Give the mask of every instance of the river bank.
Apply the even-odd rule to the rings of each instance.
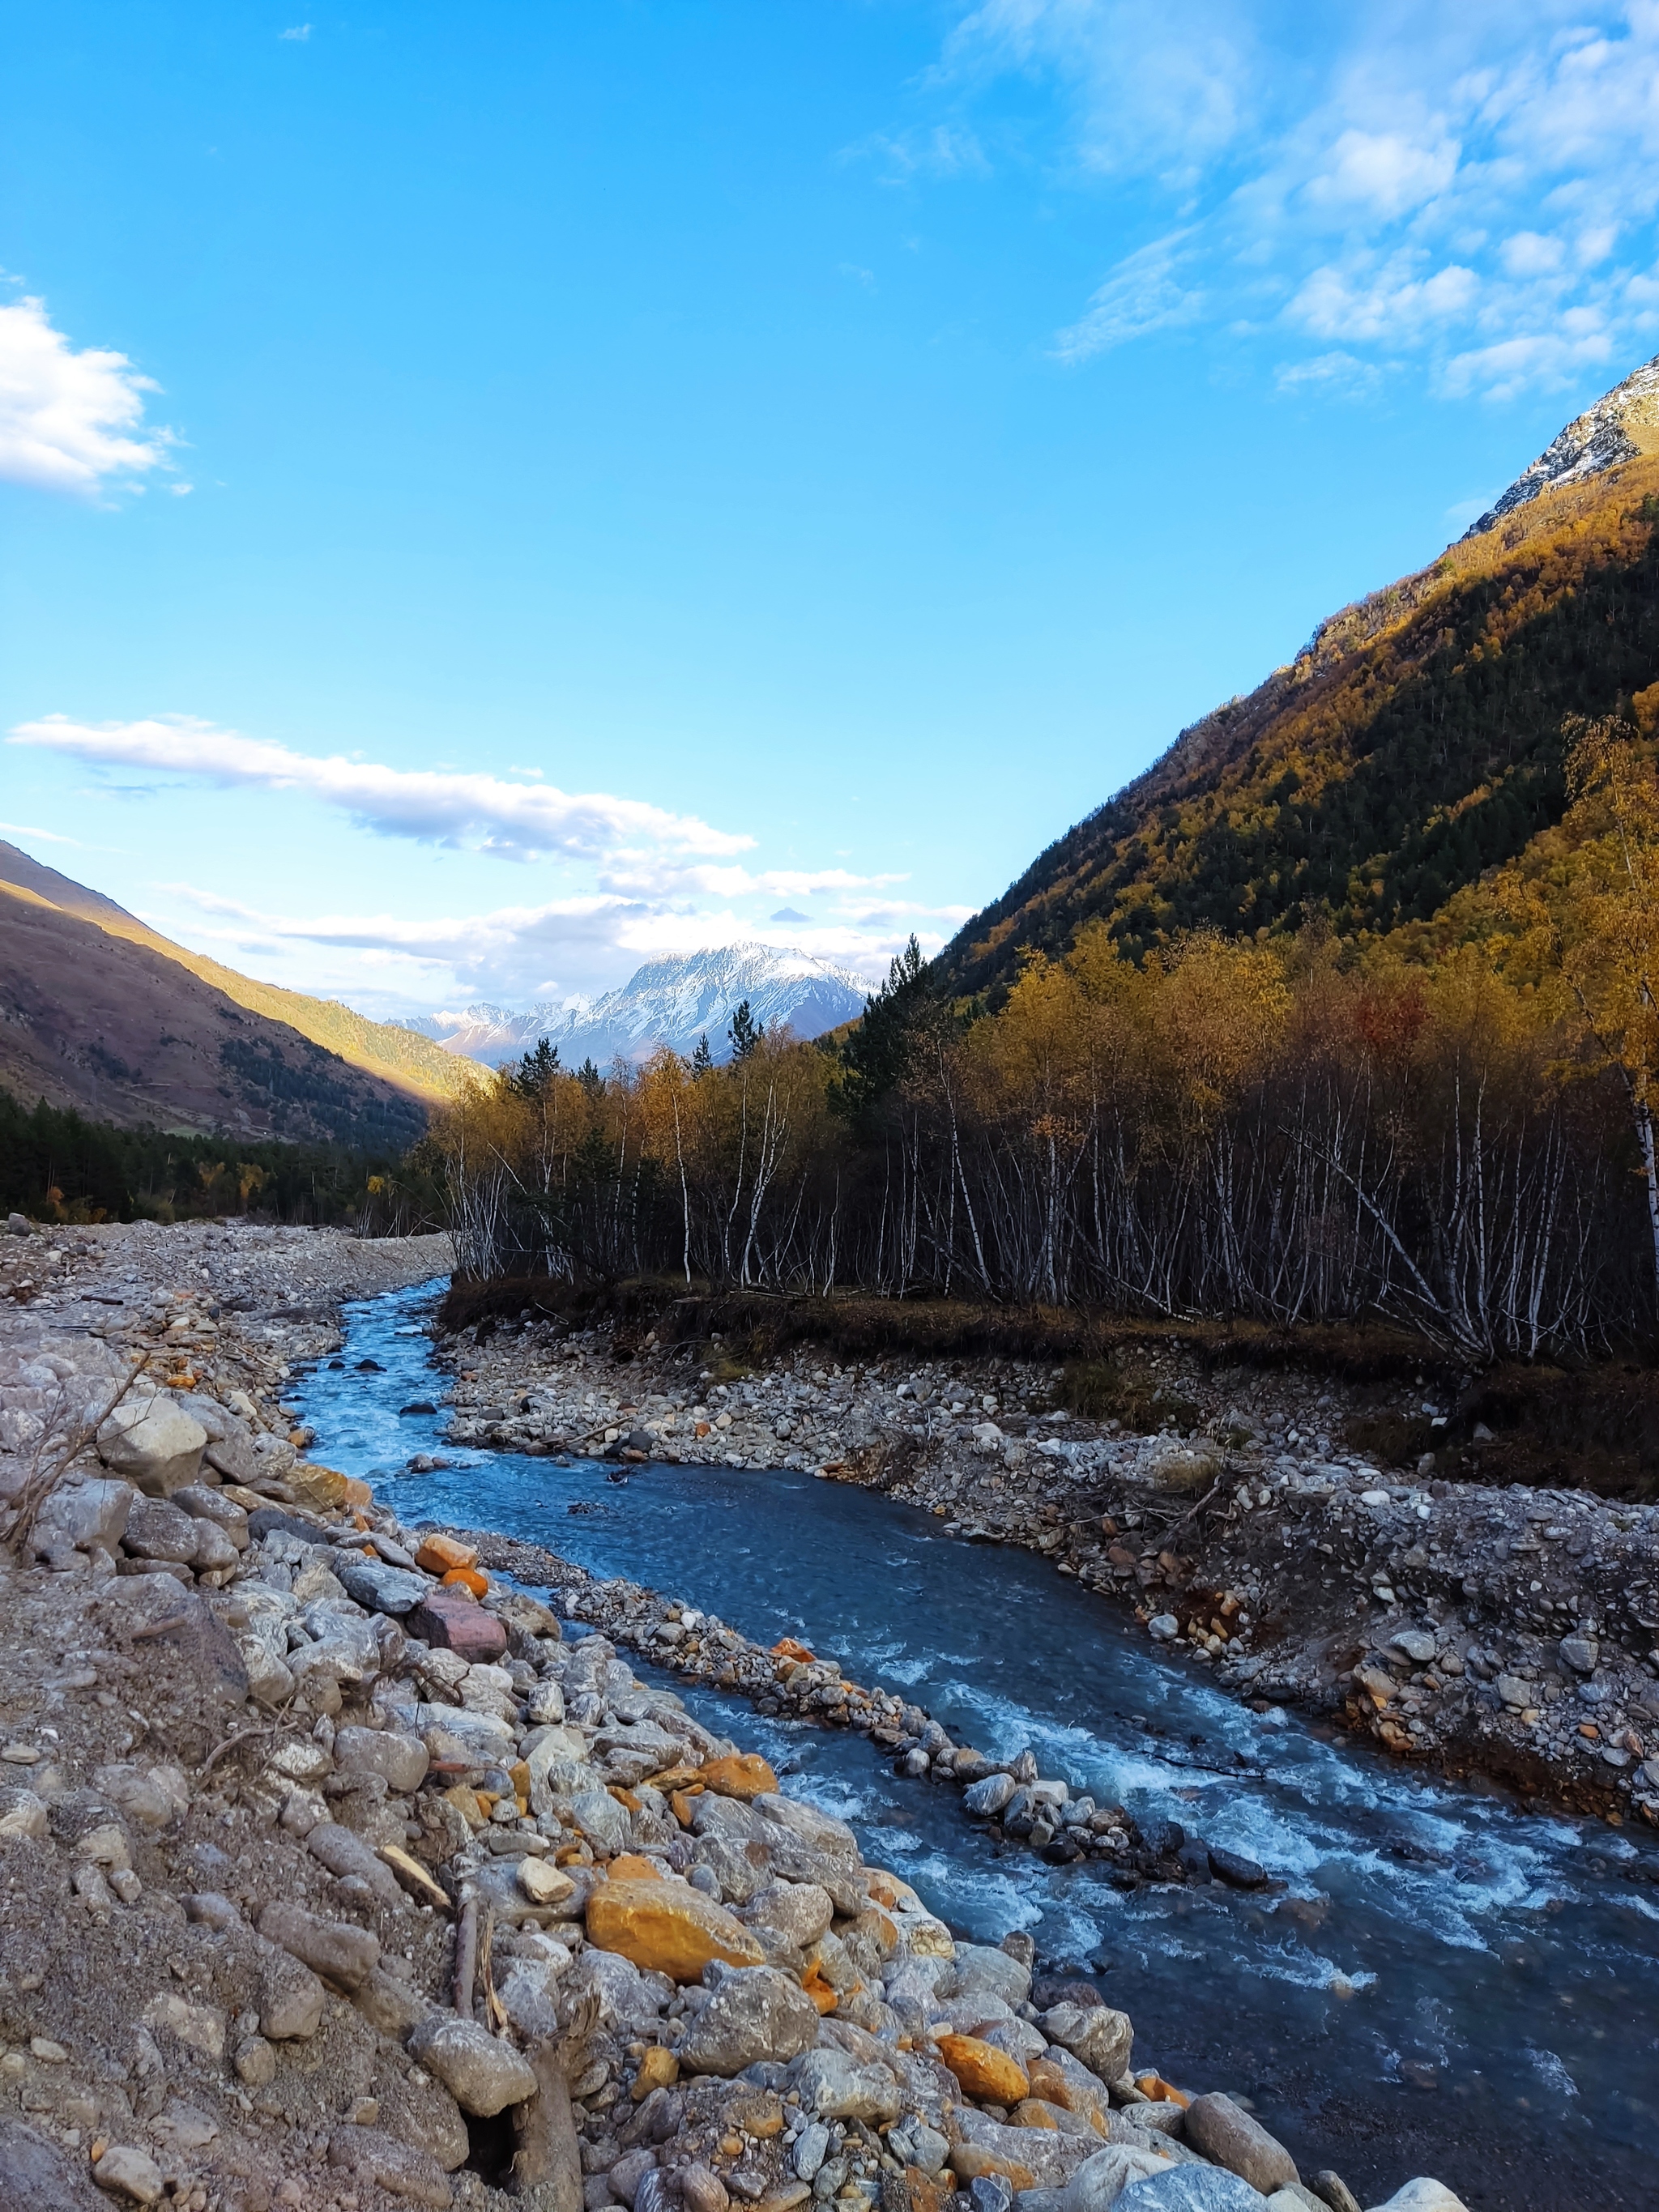
[[[1356,1428],[1433,1430],[1452,1410],[1415,1382],[1362,1387],[1291,1370],[1213,1369],[1176,1345],[1127,1358],[1113,1394],[1131,1416],[1093,1418],[1055,1406],[1060,1370],[1012,1359],[840,1363],[801,1348],[755,1372],[738,1371],[718,1342],[693,1347],[629,1340],[623,1361],[611,1328],[567,1334],[557,1322],[529,1316],[521,1324],[466,1328],[445,1347],[454,1379],[450,1440],[533,1452],[607,1452],[619,1462],[788,1467],[863,1486],[922,1508],[975,1540],[1027,1547],[1129,1612],[1151,1638],[1185,1650],[1238,1694],[1328,1717],[1397,1756],[1454,1776],[1490,1775],[1537,1806],[1659,1824],[1659,1508],[1603,1500],[1579,1492],[1493,1486],[1435,1473],[1432,1455],[1413,1480],[1346,1441]]]
[[[834,2201],[846,2212],[933,2212],[970,2186],[978,2212],[1097,2212],[1351,2204],[1333,2177],[1309,2194],[1286,2152],[1234,2099],[1172,2094],[1132,2051],[1133,2024],[1087,1981],[1036,1982],[1030,1940],[959,1943],[905,1881],[866,1862],[846,1825],[781,1790],[771,1768],[623,1666],[598,1632],[567,1641],[555,1616],[403,1522],[363,1484],[323,1464],[289,1392],[297,1364],[334,1352],[340,1298],[410,1284],[439,1254],[231,1227],[19,1237],[0,1314],[0,1498],[16,1512],[41,1470],[65,1466],[0,1595],[0,2194],[33,2205],[164,2201],[198,2212],[531,2203],[567,2212],[726,2212],[733,2197],[775,2212]],[[1456,2203],[1426,2183],[1390,2203],[1419,2212]]]

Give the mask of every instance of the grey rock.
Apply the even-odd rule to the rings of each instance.
[[[1085,2008],[1061,2004],[1041,2015],[1038,2023],[1050,2041],[1069,2051],[1103,2081],[1115,2081],[1127,2071],[1133,2042],[1133,2026],[1127,2014],[1103,2005]]]
[[[793,2156],[793,2171],[799,2180],[811,2183],[815,2178],[827,2158],[830,2139],[829,2129],[822,2122],[813,2121],[804,2127],[797,2138]]]
[[[1533,1705],[1536,1693],[1534,1686],[1516,1676],[1505,1673],[1497,1676],[1495,1686],[1500,1698],[1506,1705],[1517,1710],[1528,1708]]]
[[[1599,1662],[1599,1643],[1594,1638],[1576,1635],[1562,1638],[1559,1647],[1562,1660],[1576,1672],[1588,1675],[1593,1674]]]
[[[142,2206],[158,2203],[165,2191],[161,2171],[148,2153],[135,2145],[110,2145],[92,2166],[93,2176],[100,2189]]]
[[[994,1817],[1004,1810],[1019,1786],[1010,1773],[997,1772],[972,1784],[963,1793],[963,1802],[969,1813],[979,1817]]]
[[[1265,2212],[1267,2199],[1238,2177],[1213,2166],[1182,2164],[1173,2170],[1130,2185],[1120,2200],[1121,2212]]]
[[[1167,2171],[1169,2162],[1156,2153],[1115,2144],[1095,2154],[1083,2164],[1066,2185],[1061,2197],[1062,2212],[1107,2212],[1133,2184]]]
[[[258,2026],[262,2035],[274,2041],[304,2040],[315,2034],[321,2023],[325,1998],[324,1984],[301,1960],[279,1948],[267,1954],[261,1962],[258,2002]]]
[[[39,1516],[38,1528],[42,1536],[51,1533],[79,1550],[100,1550],[113,1554],[124,1534],[135,1494],[132,1486],[124,1480],[100,1477],[61,1486],[48,1498]]]
[[[380,2033],[404,2041],[416,2026],[435,2008],[433,2001],[378,1963],[351,1996],[354,2005]]]
[[[372,1932],[348,1923],[330,1921],[295,1905],[275,1901],[262,1911],[257,1925],[260,1935],[348,1994],[362,1986],[380,1958],[380,1942]]]
[[[1249,2114],[1223,2094],[1216,2093],[1198,2097],[1186,2111],[1182,2131],[1185,2141],[1205,2157],[1239,2176],[1265,2196],[1300,2179],[1290,2153]]]
[[[818,2042],[820,2020],[816,2008],[796,1981],[773,1968],[762,1966],[728,1972],[690,2022],[678,2046],[682,2067],[687,2072],[732,2076],[759,2061],[790,2062]]]
[[[201,1540],[201,1527],[190,1515],[160,1498],[144,1494],[132,1497],[123,1540],[126,1552],[136,1559],[167,1561],[188,1565],[195,1561]]]
[[[97,1449],[105,1464],[147,1495],[160,1498],[198,1480],[208,1437],[201,1425],[167,1399],[130,1396],[112,1409],[97,1431]]]
[[[793,2063],[789,2070],[790,2087],[799,2094],[803,2111],[819,2118],[856,2118],[872,2124],[896,2119],[901,2107],[897,2081],[885,2067],[857,2062],[836,2047],[821,2047],[810,2050]]]
[[[1264,1869],[1255,1860],[1218,1846],[1211,1846],[1206,1854],[1209,1870],[1219,1881],[1231,1887],[1249,1890],[1261,1888],[1267,1885],[1268,1877]]]
[[[430,1580],[418,1571],[410,1571],[349,1553],[337,1556],[332,1568],[349,1596],[369,1611],[397,1617],[406,1615],[426,1599],[434,1588]]]
[[[31,2127],[15,2118],[0,2118],[0,2205],[18,2208],[18,2212],[109,2212],[108,2203],[84,2176],[85,2154],[72,2160]]]
[[[633,2206],[639,2186],[647,2174],[655,2171],[657,2162],[655,2152],[648,2147],[641,2147],[629,2151],[611,2167],[606,2176],[611,2202]]]
[[[714,1877],[720,1900],[740,1907],[750,1903],[771,1880],[763,1845],[743,1845],[712,1833],[698,1838],[697,1853],[700,1867]]]
[[[263,2036],[254,2035],[244,2039],[238,2045],[234,2056],[234,2069],[239,2078],[247,2087],[266,2087],[274,2080],[276,2069],[276,2055],[272,2044]]]
[[[515,2048],[494,2038],[482,2025],[452,2014],[434,2013],[417,2027],[410,2038],[410,2053],[448,2090],[464,2112],[486,2118],[537,2094],[534,2071]]]
[[[1029,1997],[1032,1978],[1030,1966],[1000,1948],[971,1944],[957,1944],[955,1955],[958,1994],[969,1995],[980,1990],[989,1990],[1011,2007],[1017,2007]]]
[[[818,1885],[779,1881],[762,1891],[742,1916],[745,1923],[763,1943],[769,1936],[784,1945],[804,1950],[830,1930],[835,1911],[829,1893]]]
[[[830,1859],[840,1859],[855,1867],[860,1860],[854,1832],[844,1822],[807,1804],[769,1792],[753,1800],[754,1808],[769,1822],[791,1831],[811,1850]]]
[[[418,1736],[394,1730],[347,1725],[336,1730],[333,1750],[335,1764],[341,1771],[380,1774],[395,1795],[410,1795],[418,1789],[431,1764],[426,1746]]]
[[[311,1827],[306,1837],[307,1849],[338,1880],[355,1876],[366,1882],[383,1903],[400,1908],[404,1904],[404,1893],[388,1868],[363,1838],[337,1822],[323,1821]]]
[[[377,2128],[347,2126],[335,2130],[329,2145],[329,2162],[332,2166],[350,2172],[399,2199],[438,2212],[446,2212],[453,2203],[453,2191],[445,2171],[431,2154],[416,2144],[404,2142]]]
[[[709,2166],[699,2160],[684,2168],[680,2176],[682,2203],[688,2212],[728,2212],[730,2197],[725,2185]]]
[[[1437,1647],[1437,1640],[1431,1632],[1423,1630],[1405,1629],[1398,1632],[1392,1639],[1391,1647],[1417,1665],[1426,1665],[1434,1659]]]
[[[248,1516],[246,1510],[210,1486],[198,1483],[182,1486],[173,1493],[169,1502],[198,1520],[205,1520],[216,1525],[236,1552],[246,1550],[250,1540],[247,1529]]]

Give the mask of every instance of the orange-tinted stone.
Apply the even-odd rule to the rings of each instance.
[[[656,2087],[672,2087],[678,2081],[680,2069],[678,2057],[664,2045],[652,2045],[646,2050],[641,2057],[637,2075],[630,2093],[633,2102],[641,2103]]]
[[[656,1863],[638,1854],[624,1853],[611,1861],[609,1867],[609,1877],[613,1881],[659,1881],[663,1879],[662,1870]]]
[[[425,1538],[415,1553],[416,1564],[428,1572],[441,1576],[455,1568],[467,1568],[477,1565],[477,1548],[442,1534],[432,1534]]]
[[[1010,2123],[1014,2125],[1055,2131],[1059,2126],[1054,2111],[1044,2100],[1033,2097],[1021,2100],[1010,2112]]]
[[[670,1804],[675,1818],[681,1826],[689,1829],[692,1823],[692,1800],[697,1796],[702,1794],[702,1786],[700,1783],[694,1787],[675,1792],[671,1795]]]
[[[480,1600],[486,1595],[489,1586],[488,1577],[478,1569],[468,1567],[457,1567],[447,1570],[441,1577],[442,1587],[464,1590]]]
[[[792,1638],[783,1638],[770,1649],[770,1656],[791,1659],[801,1663],[813,1663],[816,1655],[807,1647]]]
[[[707,1788],[723,1796],[746,1801],[768,1794],[776,1794],[779,1786],[776,1774],[765,1759],[757,1753],[739,1753],[717,1758],[704,1764],[700,1775]]]
[[[970,2098],[1012,2107],[1030,2094],[1030,2081],[1025,2070],[1012,2057],[975,2036],[948,2034],[937,2039],[940,2058]]]
[[[1017,2192],[1036,2187],[1035,2175],[1030,2169],[973,2145],[963,2143],[952,2148],[948,2155],[951,2169],[964,2184],[981,2178],[1000,2177],[1009,2181]]]
[[[661,1972],[681,1983],[698,1981],[709,1961],[717,1958],[737,1966],[763,1964],[765,1955],[753,1936],[724,1908],[688,1884],[660,1881],[607,1881],[595,1887],[586,1905],[586,1925],[588,1941],[599,1948],[619,1953],[644,1970]]]

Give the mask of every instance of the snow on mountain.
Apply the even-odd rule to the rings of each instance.
[[[595,999],[538,1004],[519,1014],[483,1001],[459,1011],[414,1018],[404,1024],[453,1051],[495,1066],[523,1055],[544,1035],[558,1048],[563,1066],[573,1069],[590,1057],[602,1069],[617,1058],[641,1062],[663,1043],[688,1057],[705,1035],[715,1060],[729,1057],[727,1029],[738,1004],[747,999],[754,1019],[768,1030],[787,1027],[798,1037],[812,1038],[862,1012],[866,986],[856,974],[802,951],[750,941],[648,962],[620,988]]]
[[[1507,514],[1548,490],[1580,480],[1659,448],[1659,356],[1631,374],[1566,427],[1465,534],[1469,538],[1490,531]]]

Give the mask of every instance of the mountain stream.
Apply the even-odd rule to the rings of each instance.
[[[957,1740],[1002,1757],[1030,1745],[1044,1773],[1261,1861],[1277,1885],[1267,1898],[1213,1887],[1116,1892],[1097,1867],[1050,1867],[1021,1848],[1000,1856],[949,1787],[904,1780],[865,1738],[758,1716],[745,1701],[663,1679],[704,1722],[769,1757],[788,1789],[849,1820],[868,1858],[898,1871],[961,1934],[993,1942],[1017,1926],[1034,1935],[1040,1960],[1079,1966],[1136,2024],[1136,2058],[1186,2087],[1242,2091],[1308,2171],[1332,2166],[1370,2203],[1415,2173],[1437,2174],[1479,2212],[1645,2212],[1659,2206],[1659,1839],[1590,1822],[1523,1815],[1497,1790],[1438,1782],[1276,1708],[1259,1715],[1216,1687],[1197,1664],[1159,1654],[1121,1613],[1031,1554],[946,1537],[933,1517],[865,1491],[799,1474],[665,1465],[629,1469],[447,1445],[439,1415],[401,1412],[442,1389],[426,1328],[441,1284],[348,1307],[340,1364],[321,1363],[292,1386],[325,1462],[369,1479],[402,1520],[489,1528],[542,1544],[599,1576],[625,1576],[714,1613],[763,1643],[787,1634],[927,1707]],[[441,1453],[448,1468],[420,1476],[402,1471],[416,1452]]]

